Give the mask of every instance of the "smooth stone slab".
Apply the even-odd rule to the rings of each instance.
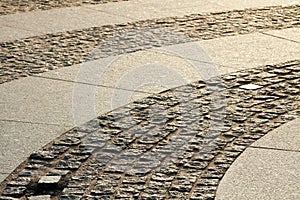
[[[237,70],[252,68],[269,64],[275,64],[292,60],[300,59],[300,44],[282,39],[258,33],[249,34],[243,35],[224,37],[205,41],[200,41],[199,44],[204,50],[211,58],[216,65],[220,65],[233,68]]]
[[[4,179],[9,174],[22,162],[34,151],[36,151],[57,137],[62,133],[73,127],[69,126],[62,126],[42,124],[25,123],[19,122],[0,121],[0,139],[0,181],[1,183]]]
[[[162,1],[156,0],[152,1],[152,0],[134,0],[128,1],[120,2],[114,5],[111,3],[99,5],[91,5],[85,7],[97,10],[108,13],[114,15],[118,15],[137,20],[144,20],[148,19],[169,17],[180,16],[198,13],[202,13],[215,12],[219,11],[224,10],[224,7],[217,4],[213,2],[210,2],[206,0],[200,0],[196,1],[190,0],[170,0]]]
[[[60,8],[42,11],[37,11],[7,15],[0,16],[0,24],[4,23],[9,25],[10,27],[29,31],[35,34],[32,34],[29,36],[46,34],[50,33],[63,32],[72,30],[81,29],[106,25],[110,25],[120,23],[127,23],[129,19],[116,15],[112,15],[94,10],[81,7],[70,7],[66,8]],[[3,41],[9,41],[22,38],[28,37],[28,33],[23,31],[19,33],[14,38],[10,35],[4,33],[0,35]]]
[[[255,8],[265,7],[270,6],[276,6],[281,5],[285,6],[296,5],[300,3],[300,1],[298,0],[261,0],[257,1],[245,0],[236,0],[232,1],[222,0],[209,0],[207,1],[213,2],[225,7],[225,8],[233,10],[236,9]]]
[[[300,199],[300,195],[299,191],[300,187],[300,152],[291,152],[275,150],[258,149],[248,148],[243,152],[231,166],[221,181],[216,194],[216,199],[219,200],[235,199],[244,200],[254,200],[258,199],[262,200],[277,199]]]
[[[17,38],[22,38],[26,37],[35,36],[36,34],[37,33],[31,32],[32,31],[16,28],[14,28],[7,25],[1,25],[0,23],[0,42],[12,41],[16,39]]]
[[[181,54],[169,47],[165,49],[159,48],[131,53],[118,56],[113,56],[84,63],[67,68],[64,68],[37,75],[43,77],[56,78],[64,80],[74,81],[80,83],[86,83],[110,87],[128,90],[140,91],[154,93],[161,91],[165,88],[165,89],[187,84],[194,81],[201,80],[205,80],[211,77],[220,75],[219,68],[212,63],[209,63],[209,56],[200,51],[199,52],[198,56],[193,56],[195,60],[191,60],[192,56],[188,54],[188,49],[185,44],[180,45],[185,47],[186,52]],[[204,60],[204,62],[196,60],[197,58],[200,60]]]
[[[35,77],[27,77],[0,85],[0,91],[1,95],[0,104],[0,120],[12,120],[25,121],[35,123],[44,123],[58,125],[75,126],[90,120],[99,115],[126,104],[133,100],[138,92],[106,87],[100,87],[92,85],[75,83]],[[146,97],[149,93],[143,93]]]
[[[260,1],[240,0],[231,1],[221,0],[200,0],[196,1],[192,0],[167,0],[163,1],[157,0],[133,0],[126,2],[119,2],[116,4],[111,3],[99,5],[87,6],[86,7],[105,12],[115,15],[119,15],[138,20],[143,20],[153,18],[157,18],[178,16],[203,13],[216,12],[226,11],[238,9],[253,8],[269,6],[288,5],[292,5],[299,4],[299,0],[289,1],[291,0],[264,0]]]
[[[294,151],[300,151],[300,118],[298,118],[280,127],[269,133],[251,145],[252,146],[257,147],[261,147],[272,148],[289,150]]]
[[[265,33],[280,37],[300,43],[300,28],[291,28],[287,29],[279,30],[274,30],[265,32]]]

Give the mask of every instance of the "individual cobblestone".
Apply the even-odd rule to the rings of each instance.
[[[25,12],[41,10],[47,10],[55,8],[72,7],[76,6],[89,5],[102,4],[110,2],[127,1],[129,0],[41,0],[43,1],[35,0],[1,0],[0,5],[0,16],[3,15],[14,14],[20,12]]]
[[[0,84],[6,82],[19,78],[44,72],[62,67],[66,67],[92,60],[100,58],[134,52],[150,48],[182,43],[198,40],[205,40],[232,35],[245,34],[265,30],[276,30],[294,27],[300,27],[299,16],[300,5],[284,7],[279,6],[256,9],[251,9],[239,10],[217,13],[188,15],[183,17],[172,17],[134,22],[130,23],[105,26],[45,35],[23,39],[11,42],[6,42],[0,43],[0,60],[1,64],[0,73]],[[268,81],[274,83],[282,81],[283,80],[272,78],[278,74],[287,73],[289,69],[283,71],[277,70],[271,72]],[[249,83],[251,79],[246,80],[242,78],[234,84]]]
[[[214,199],[217,186],[227,170],[237,157],[252,143],[281,125],[300,116],[299,97],[300,91],[299,84],[300,76],[290,76],[299,72],[300,66],[300,61],[296,60],[272,66],[266,66],[230,74],[204,82],[200,81],[184,86],[168,90],[159,94],[137,101],[99,117],[81,126],[68,131],[57,140],[48,145],[39,152],[33,153],[19,170],[20,174],[14,174],[14,178],[1,185],[0,195],[2,199],[46,195],[56,199]],[[37,183],[44,176],[57,176],[61,179],[51,188],[43,187]],[[239,87],[245,83],[241,78],[263,87],[253,90],[244,89]],[[276,73],[276,78],[283,81],[273,83],[266,80],[272,73]],[[287,94],[278,96],[277,93]]]

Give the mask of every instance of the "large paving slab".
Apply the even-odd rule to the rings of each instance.
[[[209,2],[205,0],[195,1],[190,0],[186,1],[181,0],[179,1],[174,0],[160,1],[154,0],[156,1],[148,1],[134,0],[129,2],[120,2],[114,6],[114,7],[110,4],[91,6],[85,6],[88,8],[97,10],[108,13],[114,15],[118,15],[123,16],[137,20],[141,20],[166,17],[177,16],[181,16],[196,13],[203,13],[214,12],[219,11],[224,9],[223,7],[214,3]]]
[[[85,122],[99,115],[132,101],[138,92],[132,91],[125,91],[112,88],[100,87],[92,85],[82,84],[78,84],[70,82],[60,81],[35,77],[29,77],[12,82],[0,85],[1,98],[0,103],[1,110],[0,119],[3,120],[13,120],[37,123],[45,123],[57,125],[61,125],[74,126]],[[144,93],[145,96],[150,94]]]
[[[194,43],[184,43],[186,44],[175,45],[162,48],[135,52],[118,56],[113,56],[84,63],[67,68],[63,68],[56,70],[36,75],[42,77],[55,78],[59,79],[105,86],[130,90],[138,90],[151,93],[160,91],[148,89],[144,89],[142,87],[150,84],[163,87],[164,88],[171,88],[189,83],[198,80],[203,80],[219,74],[218,67],[213,64],[208,55],[200,49],[195,54],[200,61],[194,60],[186,57],[191,57],[195,46],[199,48],[198,44]],[[182,54],[177,53],[178,49],[182,49],[185,47],[186,52]]]
[[[50,142],[55,138],[72,127],[71,126],[44,124],[40,124],[28,123],[13,121],[4,121],[0,120],[0,138],[1,136],[0,145],[0,161],[1,165],[0,172],[0,182],[2,182],[6,176],[10,174],[17,166],[33,152],[39,150],[43,146]]]
[[[299,43],[286,40],[259,33],[255,33],[251,34],[235,36],[231,36],[204,41],[198,43],[211,58],[215,64],[233,68],[237,69],[254,68],[252,67],[268,64],[273,64],[300,58],[300,45]],[[285,32],[283,30],[282,34]]]
[[[9,41],[10,41],[21,38],[34,36],[37,34],[33,32],[28,30],[20,29],[19,29],[15,27],[11,27],[8,25],[3,23],[3,24],[0,25],[0,42]]]
[[[281,149],[293,151],[299,151],[300,153],[300,118],[297,119],[288,123],[287,124],[276,129],[251,145],[251,146],[256,147],[260,147],[276,149]]]
[[[221,0],[208,0],[209,2],[216,3],[223,6],[228,9],[241,9],[255,7],[263,7],[268,6],[281,5],[285,6],[299,4],[300,2],[299,0],[262,0],[258,1],[244,0],[235,0],[231,1]]]
[[[0,16],[0,23],[9,26],[13,28],[21,29],[30,31],[36,35],[40,35],[49,33],[62,32],[70,30],[89,28],[90,27],[106,25],[120,23],[124,23],[128,21],[128,19],[116,15],[114,16],[109,14],[80,7],[73,7],[69,8],[65,8],[57,9],[42,11],[38,11],[26,13],[19,13],[17,14]],[[20,33],[12,39],[17,39],[20,37],[25,37],[29,35],[23,35]],[[7,41],[3,36],[2,37],[2,41]],[[11,38],[8,34],[7,36]]]
[[[285,151],[253,148],[246,149],[231,166],[223,178],[218,188],[216,195],[216,200],[239,199],[247,200],[252,199],[259,199],[263,200],[274,199],[278,200],[283,199],[300,199],[299,189],[300,191],[300,171],[299,167],[300,163],[300,152]],[[298,136],[299,138],[299,131]]]
[[[147,0],[135,0],[127,2],[120,2],[113,7],[109,4],[90,6],[86,7],[117,15],[125,16],[135,19],[141,20],[153,18],[159,18],[169,16],[173,16],[195,14],[211,12],[216,12],[232,10],[236,9],[255,8],[260,7],[282,5],[291,5],[300,4],[299,0],[292,1],[286,0],[273,0],[253,1],[237,0],[228,2],[228,1],[201,0],[197,1],[187,0],[168,0],[164,1],[154,0],[155,1]]]

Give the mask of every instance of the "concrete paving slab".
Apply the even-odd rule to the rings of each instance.
[[[278,37],[285,38],[289,40],[295,41],[300,43],[300,28],[288,28],[290,29],[279,30],[275,30],[264,32],[267,34],[273,35]]]
[[[43,11],[37,11],[25,13],[19,13],[11,15],[6,15],[0,16],[0,23],[9,23],[9,27],[14,27],[20,29],[28,30],[38,35],[50,33],[61,32],[72,30],[81,29],[97,26],[101,26],[111,24],[124,23],[130,20],[123,17],[118,16],[114,16],[106,13],[84,8],[85,7],[71,7],[69,8],[65,8],[55,9]],[[28,35],[20,33],[13,39],[26,38]],[[2,40],[12,40],[12,37],[4,34],[5,35],[1,35]]]
[[[116,15],[132,19],[127,21],[129,22],[130,21],[143,20],[157,18],[173,16],[180,15],[184,14],[175,10],[162,12],[164,11],[163,10],[150,4],[147,2],[131,1],[130,3],[128,2],[120,2],[117,4],[92,5],[84,6],[87,8],[93,10],[95,10],[107,13],[111,15]]]
[[[222,6],[226,9],[226,8],[232,10],[236,9],[255,8],[270,6],[276,6],[281,5],[286,6],[299,4],[300,2],[299,0],[262,0],[258,1],[244,0],[236,0],[232,1],[220,0],[207,0],[210,1],[210,2],[218,4]]]
[[[33,77],[29,77],[0,85],[0,94],[1,92],[0,107],[1,111],[0,116],[0,120],[12,120],[25,121],[35,123],[44,123],[60,125],[74,126],[85,122],[99,115],[109,111],[119,106],[126,104],[130,100],[127,98],[134,98],[134,95],[138,92],[128,91],[124,91],[116,89],[83,84],[78,84],[70,82],[52,80],[43,78]]]
[[[224,0],[220,1],[212,0],[201,0],[197,1],[187,0],[168,0],[164,1],[156,0],[134,0],[127,2],[120,2],[117,4],[107,4],[91,6],[86,6],[86,7],[116,15],[126,16],[126,17],[134,19],[143,20],[153,18],[158,18],[174,16],[204,13],[225,11],[237,9],[254,8],[268,6],[288,5],[292,5],[299,4],[299,0],[289,1],[291,0],[265,0],[261,1],[239,0],[231,1],[229,2]]]
[[[39,124],[27,123],[8,121],[0,121],[0,139],[1,137],[0,144],[0,182],[20,164],[34,151],[38,150],[43,146],[50,142],[64,132],[73,127],[60,125],[62,126],[43,124]]]
[[[293,151],[300,151],[300,118],[297,119],[292,121],[280,127],[266,135],[262,138],[251,145],[252,146],[257,147],[261,147],[272,148],[289,150]]]
[[[181,58],[177,52],[163,49],[153,49],[151,50],[142,51],[126,54],[119,56],[115,56],[84,63],[68,68],[64,68],[37,75],[42,77],[59,78],[59,79],[75,81],[76,82],[107,86],[115,88],[119,88],[129,90],[136,90],[153,93],[158,91],[148,88],[143,90],[143,86],[150,84],[154,84],[157,86],[161,86],[164,88],[170,88],[182,85],[201,79],[206,79],[213,76],[217,76],[219,73],[218,68],[212,63],[208,63],[210,58],[205,58],[205,55],[199,56],[206,62],[199,62],[195,60],[186,59],[183,53]]]
[[[300,171],[299,167],[300,163],[300,152],[291,152],[275,150],[259,149],[248,148],[243,152],[231,166],[221,181],[216,194],[216,200],[239,199],[243,200],[258,199],[264,200],[271,199],[300,199],[300,192],[299,194],[300,186]]]
[[[200,41],[199,44],[204,50],[212,59],[215,64],[229,67],[234,68],[238,70],[242,69],[251,68],[268,64],[274,64],[296,59],[300,58],[300,47],[299,43],[289,41],[282,39],[277,38],[259,33],[253,33],[244,35],[232,36],[220,38],[204,41]]]
[[[0,42],[12,41],[16,39],[16,38],[20,38],[34,36],[36,35],[36,33],[26,30],[15,28],[10,27],[6,25],[0,25]]]
[[[123,16],[137,20],[144,20],[154,18],[158,18],[178,16],[193,14],[198,13],[206,13],[220,11],[224,9],[223,7],[214,3],[208,2],[207,0],[193,1],[185,1],[181,0],[177,1],[175,0],[157,1],[159,0],[151,1],[134,0],[129,2],[120,2],[112,7],[112,4],[105,4],[92,6],[90,5],[85,7],[92,9],[101,11],[106,12],[110,14]]]

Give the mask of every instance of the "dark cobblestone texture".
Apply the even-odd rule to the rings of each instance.
[[[224,174],[236,158],[251,144],[272,130],[300,116],[300,60],[271,66],[270,65],[248,70],[241,71],[204,81],[200,81],[163,92],[132,103],[101,116],[67,132],[58,139],[41,150],[32,154],[25,164],[19,167],[19,172],[1,184],[0,199],[27,197],[34,195],[50,195],[55,199],[186,199],[214,199],[217,187]],[[240,88],[247,83],[255,84],[263,87],[255,90],[249,90]]]
[[[101,4],[110,2],[129,1],[127,0],[1,0],[0,3],[0,16],[3,15],[14,14],[20,12],[24,12],[40,10],[47,10],[55,8],[59,8],[77,6],[88,5]]]
[[[217,13],[192,15],[181,17],[171,17],[162,19],[148,20],[130,23],[91,28],[61,33],[51,34],[19,40],[17,41],[0,43],[0,59],[1,63],[0,74],[0,84],[14,79],[48,71],[60,67],[66,67],[94,59],[134,52],[145,49],[199,40],[205,40],[219,37],[250,33],[257,31],[275,29],[283,29],[293,27],[300,27],[299,17],[300,11],[300,6],[278,7],[279,6],[256,9],[249,9]]]

